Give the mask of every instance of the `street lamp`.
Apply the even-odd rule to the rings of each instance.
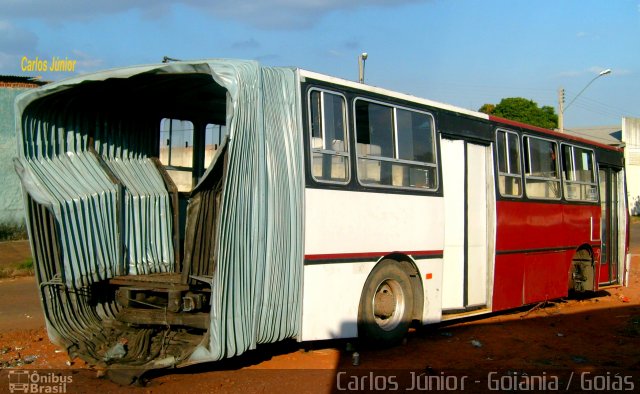
[[[569,103],[565,108],[564,105],[564,89],[560,87],[559,94],[559,115],[558,119],[559,123],[559,128],[560,132],[564,132],[564,113],[569,107],[594,81],[600,77],[610,74],[612,72],[611,69],[605,69],[597,74]]]
[[[365,51],[358,56],[359,76],[359,83],[364,83],[365,62],[368,57],[368,55]]]

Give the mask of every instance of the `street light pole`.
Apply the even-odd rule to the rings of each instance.
[[[364,79],[365,63],[368,57],[368,55],[365,51],[358,56],[359,76],[359,83],[364,83]]]
[[[569,102],[565,108],[564,103],[564,89],[560,87],[559,94],[559,115],[558,119],[560,132],[564,132],[564,113],[569,107],[594,81],[600,77],[607,75],[611,73],[611,69],[605,69],[598,74]]]

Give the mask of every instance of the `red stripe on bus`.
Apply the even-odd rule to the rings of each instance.
[[[305,260],[336,260],[370,258],[380,257],[394,253],[400,253],[419,257],[422,256],[440,256],[443,254],[443,250],[429,250],[427,251],[405,251],[383,252],[370,252],[348,253],[315,254],[311,255],[305,255]]]

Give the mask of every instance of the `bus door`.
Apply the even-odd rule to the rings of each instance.
[[[622,242],[623,246],[621,248],[620,240],[624,240],[624,232],[626,232],[626,217],[624,214],[624,195],[621,194],[621,171],[610,167],[600,166],[599,172],[600,192],[601,214],[601,248],[598,275],[598,284],[603,285],[621,283],[620,271],[623,270],[624,265],[619,262],[624,260],[624,242]]]
[[[445,235],[443,279],[443,313],[459,313],[487,307],[492,293],[493,261],[495,242],[494,228],[495,214],[495,200],[492,152],[491,146],[478,144],[467,141],[442,138],[441,143],[444,197],[445,205]]]

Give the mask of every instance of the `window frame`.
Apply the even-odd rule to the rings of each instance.
[[[173,145],[172,131],[169,131],[169,139],[170,143],[167,147],[168,156],[167,159],[167,164],[161,162],[164,167],[169,170],[182,171],[193,171],[193,152],[191,158],[191,162],[190,166],[183,166],[175,165],[171,164],[171,150],[178,147],[177,145]],[[173,121],[188,122],[191,124],[191,136],[192,142],[191,146],[194,146],[195,135],[196,131],[194,122],[189,119],[183,119],[167,117],[160,118],[160,127],[159,134],[163,132],[162,129],[162,125],[165,120],[169,120],[171,124]],[[158,153],[162,147],[162,139],[160,139],[158,149]],[[159,160],[161,155],[158,155]]]
[[[503,128],[497,128],[495,133],[496,137],[496,145],[497,163],[496,167],[498,175],[498,183],[500,180],[500,176],[503,176],[511,178],[519,178],[521,183],[520,186],[520,194],[504,194],[500,191],[500,187],[498,187],[498,191],[502,197],[511,198],[520,198],[524,197],[525,181],[523,178],[524,172],[524,158],[523,154],[524,148],[520,135],[515,131]],[[507,171],[510,171],[511,167],[510,162],[508,134],[516,135],[519,159],[519,173],[516,175],[509,172],[504,173],[500,171],[500,150],[498,146],[498,133],[503,132],[505,133],[506,153],[506,157]]]
[[[309,170],[311,177],[315,182],[327,184],[342,185],[348,185],[351,181],[351,165],[350,142],[349,117],[349,108],[348,101],[345,95],[336,91],[319,87],[310,87],[307,92],[308,133],[309,143],[308,142],[309,154]],[[325,143],[324,100],[324,94],[331,94],[340,97],[343,101],[344,107],[343,119],[344,129],[344,151],[337,151],[326,148]],[[313,172],[314,158],[314,153],[319,153],[323,155],[329,155],[346,157],[345,168],[346,166],[346,177],[345,181],[338,181],[316,177]],[[321,124],[322,140],[323,148],[313,148],[312,105],[312,101],[311,96],[313,92],[320,92],[320,113],[319,115],[322,120]]]
[[[203,166],[203,171],[207,172],[206,171],[209,166],[213,160],[218,150],[221,146],[224,141],[228,136],[228,127],[224,124],[220,124],[209,122],[205,122],[204,127]],[[207,135],[210,125],[218,128],[218,140],[217,144],[212,144],[214,147],[214,153],[209,158],[209,163],[206,159],[207,151]],[[211,130],[211,135],[214,136],[214,128],[212,126]]]
[[[369,98],[362,96],[354,97],[352,104],[353,124],[355,144],[356,176],[359,186],[386,189],[431,192],[437,191],[439,187],[439,158],[436,137],[436,124],[434,115],[430,112],[392,103]],[[358,136],[356,106],[358,101],[362,101],[391,108],[393,116],[393,151],[394,157],[390,158],[385,156],[361,155],[358,149],[357,134]],[[435,176],[434,186],[429,188],[423,187],[401,186],[397,186],[389,184],[380,184],[366,183],[361,180],[359,166],[359,159],[374,160],[381,162],[386,162],[417,166],[427,168],[433,168]],[[431,125],[431,143],[434,159],[433,163],[402,159],[398,159],[399,154],[398,133],[398,125],[397,110],[405,110],[411,112],[427,115],[430,119]]]
[[[524,180],[524,192],[528,199],[537,200],[561,201],[563,197],[563,189],[561,161],[560,157],[561,153],[558,142],[559,141],[530,134],[523,134],[522,139],[522,143],[523,153],[527,153],[524,161],[525,167],[523,168]],[[526,169],[527,171],[527,165],[531,172],[532,167],[530,147],[531,147],[529,143],[525,144],[525,138],[530,139],[531,138],[552,143],[555,147],[556,159],[556,178],[551,178],[528,175]],[[530,196],[527,190],[527,179],[551,182],[557,182],[559,189],[558,197],[546,197]]]
[[[595,159],[595,153],[593,149],[569,143],[561,142],[560,145],[560,152],[562,155],[562,179],[563,185],[562,189],[565,200],[573,202],[598,203],[600,199],[599,195],[598,170]],[[564,166],[564,154],[563,149],[565,146],[571,148],[571,173],[575,179],[576,177],[576,161],[575,148],[577,148],[586,151],[590,154],[592,166],[591,170],[592,174],[592,182],[586,182],[582,181],[565,179],[564,174],[565,167]],[[569,198],[568,193],[565,193],[565,184],[570,185],[574,184],[581,185],[594,186],[596,191],[596,197],[594,200],[590,200],[579,198]]]
[[[190,119],[175,117],[160,117],[158,137],[161,137],[163,132],[168,132],[169,136],[168,140],[170,143],[166,145],[167,149],[167,159],[166,163],[162,161],[163,158],[161,152],[163,138],[158,138],[158,160],[176,187],[179,193],[190,193],[196,185],[194,162],[196,160],[197,124],[194,120]],[[190,140],[191,138],[191,152],[188,166],[172,164],[173,150],[183,147],[180,145],[174,145],[174,139],[172,129],[172,125],[174,121],[185,122],[189,122],[191,131]],[[169,122],[169,130],[163,130],[163,124],[167,119]],[[189,181],[184,178],[188,177]]]

